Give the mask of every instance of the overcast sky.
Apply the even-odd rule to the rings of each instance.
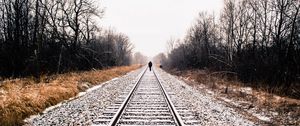
[[[223,0],[101,0],[100,7],[105,7],[105,12],[104,16],[99,23],[102,26],[106,28],[113,27],[118,31],[128,35],[131,41],[135,47],[134,52],[138,51],[150,57],[162,52],[166,52],[166,42],[171,38],[183,38],[187,30],[195,21],[200,11],[206,11],[212,13],[218,14],[223,5]]]

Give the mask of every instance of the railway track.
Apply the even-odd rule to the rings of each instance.
[[[139,76],[137,81],[132,87],[128,87],[118,98],[111,106],[107,108],[105,112],[99,117],[92,122],[96,125],[114,126],[125,125],[147,125],[151,126],[155,125],[176,126],[191,125],[195,125],[200,124],[195,115],[186,107],[182,105],[174,105],[171,100],[165,89],[157,76],[154,71],[150,71],[146,68]]]

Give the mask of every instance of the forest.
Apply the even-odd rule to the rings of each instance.
[[[230,76],[237,76],[239,80],[248,83],[252,85],[263,84],[263,86],[281,88],[287,94],[292,94],[299,91],[300,73],[300,18],[299,14],[300,4],[300,0],[225,0],[223,8],[219,17],[212,14],[201,12],[195,22],[188,30],[185,37],[181,39],[170,39],[167,44],[168,52],[166,56],[162,54],[158,55],[163,65],[169,68],[175,68],[180,70],[189,69],[205,69],[225,73]],[[300,95],[295,94],[298,98]]]
[[[133,46],[130,42],[129,38],[125,34],[116,32],[114,29],[104,29],[99,26],[98,20],[102,18],[105,10],[95,5],[97,1],[89,0],[0,0],[0,76],[5,77],[12,77],[33,76],[38,77],[42,74],[61,73],[71,71],[89,70],[93,68],[99,69],[111,66],[115,66],[128,65],[132,57],[132,52]]]

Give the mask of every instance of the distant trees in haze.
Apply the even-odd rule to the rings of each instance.
[[[93,0],[0,0],[0,76],[20,76],[33,75],[38,76],[43,73],[57,73],[74,70],[87,70],[93,68],[101,68],[109,66],[124,65],[128,65],[130,62],[132,46],[127,36],[121,33],[118,33],[113,30],[103,30],[97,25],[96,18],[101,18],[104,12],[103,10],[98,8]]]
[[[153,63],[160,65],[163,65],[167,63],[165,63],[167,59],[167,58],[165,54],[164,53],[161,53],[157,54],[157,55],[153,57]]]
[[[134,53],[134,54],[132,58],[132,64],[139,64],[143,65],[148,63],[148,57],[141,53],[141,52],[138,52]]]
[[[174,45],[168,54],[167,62],[170,67],[182,69],[191,68],[207,68],[215,70],[236,72],[240,80],[253,83],[260,82],[267,83],[271,86],[281,86],[287,90],[294,84],[299,83],[300,77],[300,13],[299,15],[300,4],[299,0],[224,0],[224,8],[219,18],[205,13],[200,13],[196,22],[188,31],[186,37],[182,40],[171,40],[170,45]]]

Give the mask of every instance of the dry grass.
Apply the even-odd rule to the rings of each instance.
[[[182,77],[191,82],[187,83],[191,85],[197,87],[197,85],[202,84],[206,87],[210,89],[215,92],[215,97],[225,97],[232,100],[237,101],[247,101],[251,103],[246,105],[248,110],[255,106],[262,110],[272,111],[278,113],[278,115],[272,118],[275,125],[289,124],[296,125],[300,125],[299,119],[300,115],[300,99],[296,99],[285,96],[281,96],[277,95],[280,89],[276,88],[275,89],[261,85],[252,88],[246,87],[250,85],[243,83],[234,78],[230,77],[230,79],[223,75],[217,75],[211,76],[211,72],[203,70],[188,70],[182,71],[174,70],[170,70],[171,73]],[[252,89],[247,92],[245,92],[245,89]],[[271,92],[277,92],[275,94]],[[288,122],[292,121],[293,123]],[[227,88],[227,93],[226,91]]]
[[[23,119],[37,113],[41,112],[48,107],[75,96],[79,93],[79,84],[83,82],[89,82],[90,86],[100,84],[100,83],[125,74],[140,67],[138,64],[133,66],[128,66],[109,68],[111,69],[89,71],[83,72],[75,72],[49,76],[42,76],[39,83],[35,82],[33,78],[9,79],[3,80],[0,84],[0,125],[21,125]]]

